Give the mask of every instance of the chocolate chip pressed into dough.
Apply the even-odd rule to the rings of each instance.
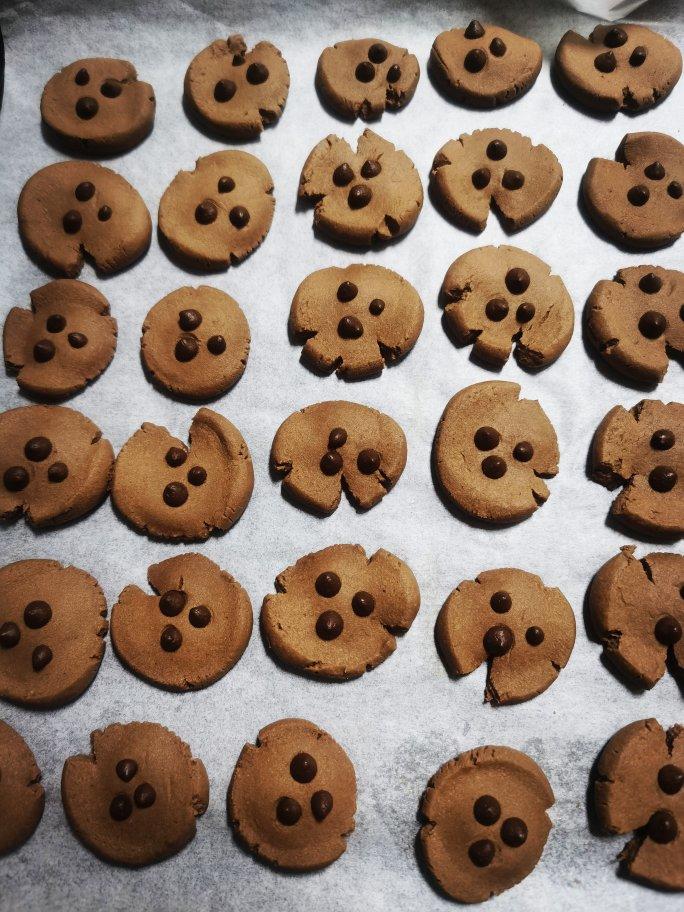
[[[4,721],[0,719],[0,814],[3,824],[0,830],[0,857],[19,848],[31,837],[41,820],[45,801],[45,793],[41,783],[41,773],[36,763],[33,753],[19,733]]]

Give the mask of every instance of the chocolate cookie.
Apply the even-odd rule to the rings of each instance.
[[[405,467],[407,451],[405,435],[397,423],[386,415],[372,408],[346,401],[328,401],[309,406],[289,416],[280,426],[273,441],[270,458],[272,471],[282,479],[283,491],[305,509],[325,515],[333,513],[339,505],[343,486],[352,504],[358,509],[368,509],[376,505],[397,482]]]
[[[281,53],[273,44],[264,41],[257,43],[250,52],[242,36],[236,33],[225,40],[216,40],[194,57],[186,72],[184,86],[185,97],[190,107],[202,122],[228,138],[246,139],[258,136],[266,126],[276,122],[281,116],[288,94],[290,80],[288,66]]]
[[[381,664],[396,649],[396,636],[409,630],[420,606],[420,593],[413,573],[403,561],[381,548],[369,559],[360,545],[335,545],[301,558],[276,578],[276,594],[265,596],[261,614],[261,627],[267,646],[280,661],[300,673],[332,680],[345,680],[357,677]]]
[[[430,874],[448,895],[462,902],[482,902],[514,886],[530,874],[540,859],[552,824],[546,812],[554,803],[554,794],[544,773],[530,757],[509,747],[485,746],[472,749],[445,763],[431,779],[422,797],[419,815],[424,822],[419,834],[422,852]]]
[[[386,364],[395,364],[413,348],[422,329],[424,313],[422,301],[413,286],[395,272],[377,265],[354,264],[345,268],[329,267],[310,274],[299,286],[294,296],[289,317],[290,330],[296,341],[303,344],[302,360],[315,370],[325,374],[337,370],[337,375],[346,379],[359,379],[379,374]]]
[[[20,847],[31,837],[41,820],[44,808],[45,798],[44,788],[40,785],[41,775],[33,754],[22,737],[4,721],[0,720],[0,814],[3,824],[0,830],[0,857]]]
[[[541,48],[535,41],[498,26],[473,20],[465,29],[455,28],[438,35],[432,46],[429,65],[439,84],[454,100],[480,108],[492,108],[513,101],[528,91],[535,82],[541,69],[543,57]]]
[[[666,404],[657,400],[643,400],[628,410],[618,405],[610,410],[599,425],[593,440],[591,458],[591,478],[611,490],[623,486],[610,508],[610,514],[638,533],[655,535],[678,536],[684,534],[684,499],[681,494],[684,475],[684,405],[677,402]]]
[[[636,831],[618,857],[626,873],[639,881],[661,889],[684,890],[684,741],[682,725],[675,725],[665,731],[656,720],[652,718],[634,722],[619,730],[608,742],[600,755],[594,787],[594,803],[600,825],[607,834],[623,834]]]
[[[244,313],[233,298],[216,288],[204,285],[197,288],[183,287],[171,292],[150,309],[142,326],[141,351],[142,359],[150,379],[170,393],[193,399],[205,399],[215,397],[227,391],[241,378],[246,366],[250,343],[249,327]]]
[[[467,252],[454,261],[448,270],[442,285],[441,295],[445,324],[450,334],[459,345],[473,344],[473,356],[478,360],[498,368],[505,364],[515,342],[515,356],[521,366],[531,369],[544,368],[557,359],[569,343],[574,328],[574,307],[562,279],[552,274],[549,266],[533,255],[515,247],[503,246],[478,248]]]
[[[206,812],[209,796],[209,783],[202,760],[193,758],[190,747],[171,731],[154,722],[133,722],[128,724],[114,724],[91,733],[91,753],[72,756],[64,764],[61,789],[65,813],[74,832],[87,848],[103,859],[118,864],[137,867],[160,861],[177,853],[195,837],[196,818]]]
[[[112,499],[116,507],[137,530],[154,538],[190,541],[202,541],[214,532],[228,530],[239,519],[248,504],[253,488],[253,467],[248,447],[238,429],[223,416],[207,408],[200,408],[194,417],[189,432],[189,448],[162,427],[147,422],[129,439],[118,454],[112,480]]]
[[[309,871],[322,868],[332,863],[346,851],[348,837],[354,829],[354,816],[356,808],[356,779],[353,765],[343,748],[327,733],[310,722],[300,719],[284,719],[266,726],[259,732],[255,745],[246,744],[241,751],[228,788],[228,817],[235,834],[250,851],[277,868],[295,871]]]
[[[447,216],[470,231],[482,232],[485,228],[490,208],[494,207],[507,231],[520,231],[544,214],[552,204],[560,189],[563,175],[561,166],[554,154],[544,145],[533,145],[530,138],[506,129],[489,128],[462,135],[456,140],[450,140],[436,153],[430,174],[430,182],[439,204]]]
[[[668,368],[668,356],[682,356],[684,352],[684,273],[652,266],[640,266],[620,269],[612,281],[602,280],[595,285],[585,307],[585,321],[588,337],[595,349],[609,365],[622,374],[639,383],[654,384],[662,380]]]
[[[320,142],[308,156],[301,173],[298,192],[299,198],[314,202],[314,226],[334,241],[367,248],[378,242],[400,237],[413,227],[423,204],[423,190],[419,175],[407,155],[367,128],[358,138],[356,154],[345,139],[330,135]]]
[[[114,459],[112,446],[95,424],[79,412],[66,407],[33,405],[13,409],[0,414],[0,520],[12,520],[23,514],[28,522],[37,527],[57,526],[79,518],[93,509],[106,497]]]
[[[546,587],[538,576],[518,569],[507,568],[485,571],[475,579],[461,582],[444,603],[436,622],[436,638],[441,656],[448,671],[453,675],[467,675],[488,660],[488,674],[484,697],[494,705],[523,702],[544,692],[555,680],[568,661],[574,645],[576,625],[572,608],[559,589]]]
[[[148,582],[157,595],[150,596],[137,586],[129,585],[122,592],[112,611],[111,626],[112,643],[118,657],[131,670],[152,683],[176,691],[196,690],[209,686],[227,673],[241,658],[252,632],[252,610],[248,595],[235,579],[206,557],[197,553],[185,553],[148,567]]]
[[[448,402],[437,429],[433,446],[433,460],[437,478],[446,497],[467,514],[488,522],[499,524],[516,523],[532,515],[547,499],[550,493],[543,479],[557,475],[559,455],[556,434],[549,420],[537,401],[519,399],[520,385],[504,381],[487,381],[464,388]]]
[[[124,178],[114,171],[92,162],[80,161],[63,161],[48,166],[35,173],[24,185],[18,203],[19,232],[27,250],[54,271],[72,278],[80,274],[86,256],[91,260],[97,271],[103,274],[115,273],[129,266],[146,252],[150,244],[152,227],[150,215],[140,195]]]
[[[113,358],[117,336],[117,323],[110,315],[109,302],[100,292],[88,284],[76,280],[62,279],[53,281],[30,292],[31,310],[13,306],[6,319],[3,331],[4,358],[9,371],[17,375],[18,387],[31,394],[52,399],[68,396],[82,389],[101,374]]]
[[[380,117],[385,109],[396,110],[406,106],[413,97],[420,75],[420,68],[417,58],[407,50],[374,38],[341,41],[323,51],[319,57],[316,76],[316,85],[326,103],[341,116],[353,120],[358,117],[368,120]]]
[[[74,700],[86,690],[97,675],[105,650],[104,638],[108,629],[106,600],[96,580],[85,571],[50,560],[23,560],[0,567],[0,697],[25,706],[54,708]]]
[[[582,180],[582,193],[588,212],[599,230],[615,242],[631,248],[648,249],[659,247],[676,241],[684,231],[684,200],[682,196],[682,184],[684,180],[684,146],[672,137],[662,133],[627,133],[616,152],[615,161],[598,158],[591,159]]]
[[[61,141],[77,153],[114,153],[126,151],[141,142],[152,130],[155,114],[155,96],[151,85],[138,80],[135,67],[126,60],[107,58],[90,58],[75,61],[54,75],[45,86],[41,100],[41,115],[43,121]]]
[[[571,30],[563,36],[555,52],[555,67],[562,84],[581,103],[594,110],[614,113],[622,109],[631,112],[644,110],[664,99],[671,91],[681,75],[682,59],[679,49],[662,35],[642,25],[624,23],[620,25],[597,25],[587,39]]]

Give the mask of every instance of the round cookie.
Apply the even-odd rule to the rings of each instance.
[[[54,708],[73,701],[87,689],[97,675],[105,650],[104,638],[108,629],[106,600],[96,580],[85,571],[50,560],[30,559],[11,563],[0,569],[0,697],[24,706],[43,708]]]
[[[63,143],[77,154],[100,153],[112,154],[126,151],[141,142],[152,130],[155,114],[155,96],[151,85],[138,80],[135,67],[126,60],[107,58],[89,58],[75,61],[62,69],[50,79],[43,90],[40,107],[43,122]]]
[[[473,344],[473,358],[499,369],[505,364],[515,343],[514,355],[523,368],[536,369],[546,367],[560,356],[570,341],[574,325],[574,307],[562,279],[552,274],[549,266],[533,255],[515,247],[502,245],[478,248],[467,252],[454,261],[448,270],[442,285],[441,294],[445,323],[450,335],[460,345]]]
[[[440,654],[449,673],[453,675],[467,675],[488,660],[488,672],[484,701],[497,705],[523,702],[541,694],[554,682],[568,661],[574,645],[576,626],[572,607],[557,588],[547,588],[538,576],[518,569],[506,568],[486,571],[473,580],[462,581],[444,603],[437,620],[435,631]]]
[[[490,523],[505,524],[518,522],[531,516],[548,498],[550,492],[543,479],[555,476],[558,470],[559,452],[555,431],[538,402],[519,398],[520,385],[505,381],[487,381],[464,388],[447,403],[436,432],[433,447],[433,460],[438,481],[446,497],[457,507],[469,515]]]
[[[626,134],[616,153],[614,161],[598,158],[591,159],[582,180],[582,195],[589,214],[599,230],[614,242],[629,248],[650,249],[673,243],[684,231],[684,200],[681,187],[684,182],[684,146],[674,138],[662,133],[644,132]]]
[[[414,575],[406,564],[391,553],[381,549],[368,558],[360,545],[335,545],[301,558],[276,578],[276,594],[265,596],[261,614],[261,629],[267,646],[277,659],[299,673],[331,680],[346,680],[357,677],[381,664],[396,649],[396,635],[405,633],[410,627],[420,607],[420,594]]]
[[[0,720],[0,813],[3,823],[0,833],[0,857],[20,847],[32,836],[42,817],[45,800],[45,791],[40,783],[41,774],[32,752],[22,737],[4,721]]]
[[[482,902],[511,888],[530,874],[540,859],[552,824],[546,812],[554,803],[554,794],[544,773],[530,757],[509,747],[485,746],[472,749],[445,763],[430,780],[421,800],[419,815],[423,822],[419,835],[421,849],[429,872],[444,892],[462,902]]]
[[[677,402],[666,404],[657,400],[643,400],[629,410],[621,406],[614,406],[603,419],[594,436],[591,455],[591,478],[611,490],[623,486],[610,508],[610,514],[638,533],[659,536],[681,536],[684,532],[684,499],[681,492],[684,479],[684,405]]]
[[[57,526],[75,520],[95,508],[106,497],[114,459],[112,446],[95,424],[81,413],[63,406],[31,405],[0,413],[0,520],[10,520],[24,514],[27,521],[35,527]]]
[[[247,139],[257,137],[266,126],[275,123],[281,116],[288,94],[290,82],[289,70],[281,53],[273,44],[264,41],[257,43],[250,52],[242,36],[236,33],[225,40],[216,40],[194,57],[187,69],[184,84],[185,99],[201,122],[224,136],[235,139]]]
[[[323,50],[318,61],[316,76],[316,85],[325,102],[340,116],[353,120],[359,117],[366,121],[380,117],[385,109],[396,110],[405,106],[412,100],[420,75],[420,68],[417,58],[407,50],[375,38],[342,41]]]
[[[603,656],[635,686],[651,689],[665,673],[667,656],[672,655],[676,667],[684,668],[684,641],[681,636],[684,625],[684,556],[675,553],[655,552],[637,560],[634,545],[622,547],[618,554],[603,565],[592,580],[588,596],[588,607],[592,625],[603,646]]]
[[[246,443],[237,428],[223,416],[207,408],[200,408],[193,419],[189,434],[190,447],[186,446],[162,427],[147,422],[128,440],[119,453],[115,464],[111,490],[113,503],[120,512],[137,530],[155,538],[172,540],[201,541],[213,533],[231,528],[244,512],[252,493],[254,477],[251,457]]]
[[[679,79],[682,69],[682,57],[679,49],[662,35],[638,24],[623,23],[619,25],[596,25],[588,39],[571,30],[565,33],[555,52],[555,69],[563,86],[582,104],[593,110],[614,113],[620,110],[628,112],[643,111],[663,100],[672,90]]]
[[[114,171],[92,162],[80,161],[63,161],[48,166],[36,172],[24,185],[17,206],[20,235],[29,252],[53,271],[71,278],[80,275],[86,254],[100,274],[111,274],[128,267],[146,252],[150,244],[152,227],[150,215],[141,196],[124,178]]]
[[[74,832],[87,848],[103,859],[121,865],[137,867],[160,861],[177,853],[195,837],[196,818],[206,812],[209,796],[209,783],[202,760],[193,758],[190,747],[171,731],[154,722],[133,722],[126,724],[114,724],[91,733],[91,753],[72,756],[67,759],[62,772],[61,791],[65,813]]]
[[[319,514],[328,515],[334,512],[340,503],[343,486],[351,503],[358,509],[365,510],[375,506],[397,482],[405,467],[407,454],[406,439],[402,430],[392,418],[376,410],[356,403],[341,401],[328,401],[309,406],[289,416],[280,426],[273,441],[270,458],[272,472],[282,479],[283,492],[304,508]]]
[[[543,59],[541,47],[534,41],[499,26],[472,20],[465,29],[455,28],[441,33],[434,41],[430,57],[430,69],[445,92],[456,101],[480,108],[493,108],[512,101],[527,92],[535,82],[540,72]]]
[[[249,352],[250,334],[246,317],[236,301],[224,292],[209,286],[194,288],[186,286],[171,292],[152,307],[145,318],[142,329],[141,354],[145,368],[152,381],[172,394],[193,399],[208,399],[225,393],[240,379],[245,369]]]
[[[619,730],[608,742],[599,757],[594,785],[594,806],[602,829],[609,834],[623,834],[636,831],[618,856],[624,871],[636,880],[661,889],[684,891],[684,739],[682,726],[677,724],[665,731],[654,718],[634,722]]]
[[[354,829],[354,816],[356,808],[356,779],[353,765],[343,748],[327,733],[310,722],[300,719],[284,719],[268,725],[259,732],[255,745],[246,744],[241,751],[228,788],[228,817],[235,834],[250,851],[276,868],[293,871],[309,871],[326,867],[346,851],[348,837]]]
[[[122,592],[112,611],[111,622],[112,645],[119,659],[132,671],[150,682],[174,691],[197,690],[208,686],[224,676],[240,659],[248,643],[252,629],[252,610],[248,595],[235,579],[206,557],[197,553],[185,553],[148,567],[148,582],[157,595],[150,596],[137,586],[129,585]]]
[[[174,256],[183,264],[202,270],[224,269],[243,260],[260,245],[270,228],[274,211],[273,182],[269,171],[259,159],[247,152],[231,150],[217,152],[198,159],[194,171],[180,171],[165,191],[159,205],[159,229]]]
[[[345,268],[330,267],[316,271],[305,278],[295,293],[289,316],[290,332],[297,342],[303,343],[302,360],[313,369],[322,373],[336,371],[338,376],[348,379],[358,379],[378,375],[386,365],[395,364],[413,348],[422,329],[424,314],[423,304],[414,287],[394,271],[376,265],[353,264]]]
[[[113,359],[117,337],[117,322],[110,315],[109,302],[97,289],[77,280],[59,279],[30,292],[31,309],[13,307],[6,318],[3,331],[4,360],[9,370],[16,375],[19,387],[27,393],[51,399],[67,396],[79,391],[101,374]]]
[[[344,139],[331,134],[315,146],[304,164],[300,177],[298,198],[314,202],[313,226],[333,241],[365,248],[403,235],[414,226],[423,204],[423,188],[418,173],[407,155],[367,128],[358,138],[356,154]]]
[[[684,355],[684,273],[652,266],[640,266],[620,269],[613,280],[601,280],[594,287],[585,307],[585,322],[588,337],[595,349],[610,366],[637,383],[654,384],[662,380],[668,368],[670,356]]]

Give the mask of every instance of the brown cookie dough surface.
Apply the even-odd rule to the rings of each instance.
[[[310,153],[301,172],[298,194],[299,198],[314,201],[314,227],[335,241],[366,248],[379,241],[386,241],[403,235],[413,227],[423,205],[423,190],[419,175],[408,156],[367,128],[358,138],[356,153],[344,139],[331,135],[322,140]]]
[[[112,482],[112,500],[119,511],[138,530],[154,538],[190,541],[201,541],[218,531],[225,531],[234,525],[245,510],[251,496],[254,478],[251,457],[246,443],[237,428],[223,416],[207,408],[201,408],[194,417],[189,432],[189,448],[163,428],[146,422],[127,442],[117,456]]]
[[[33,405],[14,409],[0,414],[0,520],[10,520],[24,514],[28,522],[37,527],[57,526],[74,520],[94,509],[106,497],[114,459],[112,446],[93,422],[78,411],[61,406]]]
[[[277,868],[295,871],[308,871],[324,868],[345,853],[348,837],[354,829],[354,816],[356,808],[356,779],[353,765],[343,748],[327,733],[310,722],[300,719],[284,719],[266,726],[259,733],[255,745],[245,744],[239,757],[228,788],[228,818],[236,835],[250,851]]]
[[[152,307],[145,318],[142,329],[141,348],[142,360],[151,379],[170,393],[193,399],[208,399],[226,392],[241,378],[246,366],[250,344],[250,333],[246,317],[235,300],[219,289],[205,285],[196,288],[182,287],[168,294]]]
[[[0,857],[20,847],[32,836],[42,817],[45,800],[45,792],[40,784],[41,774],[32,752],[24,740],[11,726],[0,719],[0,815],[3,822],[0,828]]]
[[[230,138],[245,139],[258,136],[266,126],[275,122],[280,118],[287,99],[290,81],[288,66],[277,47],[266,41],[259,42],[249,52],[242,36],[235,33],[224,40],[216,40],[194,57],[187,70],[184,84],[185,98],[200,120],[214,130]]]
[[[413,348],[422,329],[424,314],[423,303],[412,285],[395,272],[377,265],[354,264],[345,268],[329,267],[310,274],[299,286],[294,296],[289,317],[289,327],[295,339],[303,344],[302,359],[315,370],[326,374],[336,370],[339,377],[357,379],[378,375],[386,364],[395,364]]]
[[[135,585],[129,585],[122,592],[112,611],[111,634],[113,647],[120,660],[134,672],[152,683],[176,691],[196,690],[209,686],[227,673],[241,658],[252,632],[252,610],[248,595],[235,579],[206,557],[197,553],[185,553],[151,566],[148,571],[149,584],[156,594],[151,596]]]
[[[610,507],[610,514],[634,531],[658,536],[679,536],[684,534],[684,498],[681,493],[684,482],[684,405],[677,402],[666,403],[656,400],[643,400],[629,410],[617,405],[609,411],[597,429],[592,445],[591,470],[593,480],[612,490],[617,487],[623,487]]]
[[[18,203],[19,232],[28,251],[53,271],[71,278],[80,274],[86,255],[101,274],[115,273],[132,264],[146,252],[150,244],[152,227],[150,215],[142,198],[132,186],[115,171],[92,162],[80,161],[63,161],[48,166],[36,172],[24,185]]]
[[[533,760],[523,753],[508,747],[485,746],[470,750],[445,763],[430,780],[421,800],[420,816],[424,823],[419,833],[421,849],[430,874],[448,895],[462,902],[482,902],[514,886],[530,874],[540,859],[552,824],[546,812],[554,803],[554,795],[545,775]]]
[[[283,490],[304,508],[325,515],[333,513],[339,505],[343,486],[352,504],[358,509],[368,509],[376,505],[397,482],[405,467],[407,452],[405,435],[397,423],[387,415],[369,407],[347,401],[328,401],[309,406],[289,416],[279,428],[273,441],[270,458],[272,471],[282,479]]]
[[[195,837],[196,818],[206,812],[209,796],[209,781],[201,760],[193,758],[190,747],[171,731],[154,722],[133,722],[128,724],[114,724],[91,733],[91,753],[72,756],[65,763],[62,774],[61,789],[65,813],[74,832],[86,847],[104,860],[123,865],[137,867],[160,861],[177,853]]]
[[[599,758],[594,788],[594,804],[602,829],[609,834],[623,834],[636,831],[617,858],[631,877],[652,886],[669,890],[684,890],[684,739],[682,725],[675,725],[666,731],[654,718],[634,722],[621,729],[608,741]]]
[[[514,345],[514,354],[520,365],[531,370],[545,367],[557,359],[570,341],[574,325],[574,310],[572,301],[561,278],[552,274],[549,266],[533,255],[514,246],[476,248],[460,256],[448,269],[441,288],[446,327],[459,345],[473,344],[473,356],[478,360],[498,368],[505,364]]]
[[[554,154],[544,145],[533,145],[529,138],[507,129],[489,128],[462,135],[456,140],[450,140],[436,153],[429,179],[444,213],[465,229],[480,232],[484,230],[491,206],[497,211],[505,228],[510,231],[521,230],[545,213],[554,201],[560,189],[563,176],[561,165]]]
[[[50,560],[29,559],[9,564],[0,569],[0,696],[21,705],[42,708],[54,708],[72,701],[81,695],[97,675],[105,650],[104,638],[108,629],[106,600],[96,580],[85,571]]]
[[[75,61],[56,73],[45,86],[41,100],[41,118],[61,141],[77,153],[119,153],[132,148],[144,139],[152,129],[155,115],[155,96],[151,85],[138,80],[135,67],[126,60],[107,58],[89,58]]]
[[[519,399],[520,385],[504,381],[487,381],[464,388],[448,402],[437,429],[433,446],[433,459],[437,477],[445,496],[464,512],[481,520],[498,524],[516,523],[531,516],[548,498],[550,493],[544,479],[557,475],[559,455],[556,433],[537,400]]]

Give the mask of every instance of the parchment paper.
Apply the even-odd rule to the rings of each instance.
[[[21,186],[36,169],[65,157],[40,134],[39,100],[43,84],[58,68],[82,56],[128,57],[155,89],[159,107],[154,132],[140,147],[111,162],[142,194],[155,220],[159,198],[175,173],[223,145],[191,126],[182,108],[183,75],[192,56],[214,39],[241,30],[249,43],[269,39],[282,49],[291,70],[291,94],[281,123],[244,147],[262,158],[274,176],[276,201],[274,224],[263,246],[241,266],[207,278],[188,274],[169,261],[154,238],[149,255],[125,273],[103,281],[87,266],[81,275],[107,295],[120,327],[113,364],[96,383],[68,403],[96,421],[117,451],[144,420],[160,423],[184,438],[195,409],[159,394],[145,379],[139,360],[140,325],[150,305],[178,286],[210,281],[239,300],[250,322],[253,346],[245,375],[236,388],[212,406],[238,424],[251,449],[257,481],[244,518],[228,534],[194,547],[234,574],[249,592],[256,617],[277,573],[310,551],[338,542],[359,542],[370,552],[384,546],[410,563],[422,589],[422,607],[411,630],[383,666],[352,683],[333,685],[313,682],[282,670],[266,654],[257,625],[245,655],[235,669],[211,688],[186,695],[167,694],[139,680],[122,667],[108,645],[101,671],[89,691],[71,706],[52,712],[33,712],[3,704],[1,714],[25,736],[42,770],[48,798],[43,822],[25,848],[0,862],[0,910],[81,910],[404,910],[453,908],[425,880],[414,855],[418,801],[430,775],[457,752],[486,743],[510,745],[528,752],[547,772],[555,792],[554,827],[539,866],[520,886],[489,903],[489,910],[652,910],[681,908],[681,899],[618,879],[614,859],[626,840],[595,836],[588,823],[585,801],[591,766],[606,740],[623,724],[653,715],[666,725],[682,719],[681,695],[669,674],[650,693],[633,694],[603,666],[583,624],[583,600],[592,573],[631,538],[605,524],[613,494],[588,480],[584,468],[592,432],[615,403],[631,406],[645,395],[603,375],[582,345],[581,310],[594,283],[628,264],[682,265],[682,245],[645,255],[624,253],[595,234],[577,209],[578,184],[590,156],[611,157],[626,131],[682,129],[683,82],[661,107],[639,117],[594,118],[574,108],[553,90],[548,64],[560,36],[571,27],[587,35],[595,21],[555,2],[434,3],[381,0],[235,3],[125,0],[102,3],[16,0],[0,6],[7,49],[6,94],[0,121],[1,317],[48,278],[27,256],[17,235],[15,205]],[[295,211],[300,166],[315,143],[332,131],[354,141],[363,127],[338,122],[321,107],[313,83],[318,53],[336,40],[372,35],[414,50],[424,70],[413,102],[397,115],[385,114],[375,129],[410,154],[425,182],[434,153],[448,138],[491,124],[519,130],[554,150],[565,169],[562,190],[547,215],[509,240],[493,215],[479,238],[454,228],[427,201],[413,231],[396,245],[363,255],[336,249],[313,236],[311,211]],[[499,376],[522,383],[523,395],[539,399],[558,432],[562,461],[547,504],[526,522],[504,530],[483,530],[455,518],[439,500],[430,477],[430,449],[444,403],[461,387],[498,376],[470,362],[469,350],[452,347],[441,326],[436,294],[452,259],[474,246],[510,242],[537,254],[562,276],[576,305],[577,327],[570,346],[555,365],[538,375],[525,374],[511,358]],[[157,720],[177,732],[207,764],[212,797],[193,844],[170,861],[139,871],[114,868],[96,859],[71,835],[58,792],[62,765],[68,755],[89,750],[89,731],[118,720]],[[357,826],[344,857],[320,874],[281,875],[257,863],[235,843],[226,825],[225,792],[239,750],[266,723],[287,716],[307,717],[325,728],[347,748],[359,776]],[[449,679],[436,653],[432,631],[439,607],[457,583],[493,566],[521,566],[561,589],[575,609],[579,635],[569,664],[549,691],[524,705],[495,709],[482,704],[485,668],[459,681]],[[289,344],[286,327],[292,294],[302,278],[315,269],[360,259],[399,270],[419,291],[427,308],[424,332],[406,361],[374,380],[352,383],[314,376],[299,363],[300,349]],[[373,510],[359,515],[345,501],[331,518],[316,519],[286,502],[268,472],[269,445],[280,422],[300,406],[344,397],[382,409],[402,424],[408,439],[408,465],[397,487]],[[493,113],[456,107],[437,93],[424,69],[435,34],[475,16],[533,36],[544,46],[545,65],[534,89],[520,101]],[[145,587],[147,566],[182,550],[138,536],[118,518],[108,501],[90,517],[64,529],[36,534],[23,521],[2,531],[2,562],[41,556],[72,562],[97,576],[111,605],[128,582]],[[684,44],[684,23],[676,0],[642,6],[642,19]],[[682,397],[682,370],[674,362],[655,395],[666,401]],[[3,409],[26,404],[12,377],[0,377]]]

